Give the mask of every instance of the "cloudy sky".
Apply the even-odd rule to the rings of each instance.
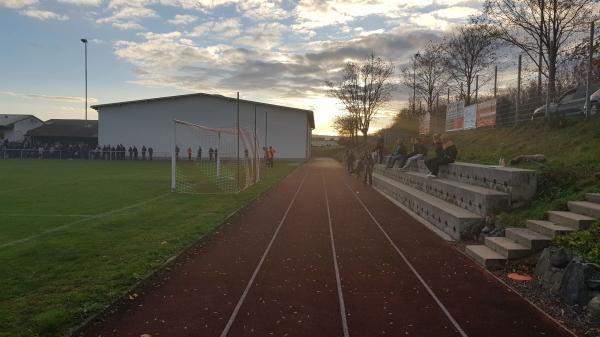
[[[315,110],[316,133],[331,134],[331,119],[342,109],[334,100],[326,96],[325,79],[334,79],[344,61],[363,58],[372,51],[393,62],[398,69],[421,47],[430,40],[436,40],[455,24],[463,22],[481,10],[481,0],[298,0],[53,0],[0,0],[0,113],[34,114],[44,120],[52,118],[84,118],[84,80],[83,46],[79,38],[88,38],[89,97],[92,104],[198,92],[216,93],[233,97],[238,90],[242,98]],[[402,104],[403,94],[399,91],[389,114]],[[376,128],[384,125],[389,120],[384,113],[376,122]],[[97,118],[95,111],[90,110],[90,118]]]

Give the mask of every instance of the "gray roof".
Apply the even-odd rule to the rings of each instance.
[[[234,98],[221,95],[214,94],[200,93],[189,94],[172,96],[161,97],[146,99],[126,101],[95,105],[90,107],[98,111],[98,110],[104,107],[113,106],[118,106],[127,104],[142,103],[146,103],[156,101],[165,100],[169,100],[192,97],[207,97],[218,98],[228,100],[238,100]],[[313,111],[309,110],[273,104],[240,99],[240,102],[244,102],[254,104],[258,104],[266,106],[289,109],[306,112],[308,114],[311,127],[313,130],[315,126],[314,121],[314,115]]]
[[[40,120],[38,118],[32,115],[9,114],[0,114],[0,127],[7,127],[12,125],[17,122],[30,118],[34,118],[38,120]]]

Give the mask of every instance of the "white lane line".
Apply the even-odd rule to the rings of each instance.
[[[37,214],[17,213],[0,213],[0,217],[90,217],[95,216],[92,214]]]
[[[336,278],[339,302],[340,308],[340,312],[342,320],[343,332],[344,337],[349,337],[349,332],[346,315],[346,311],[344,299],[342,290],[340,273],[339,272],[338,264],[335,246],[332,225],[332,219],[331,215],[327,189],[326,184],[325,176],[323,174],[323,184],[327,211],[330,236],[334,266]]]
[[[300,183],[282,218],[279,223],[273,235],[260,260],[245,288],[230,317],[227,324],[224,329],[220,335],[222,337],[226,337],[228,334],[249,291],[257,275],[260,270],[262,265],[272,246],[281,228],[287,217],[290,210],[296,199],[303,184],[308,174],[305,174]]]
[[[72,226],[92,220],[99,219],[124,211],[138,207],[149,203],[164,197],[171,194],[171,191],[146,200],[127,206],[88,217],[71,222],[51,229],[46,230],[34,235],[20,239],[15,240],[0,244],[0,249],[26,242],[27,242],[51,233],[63,230]]]
[[[462,337],[469,337],[467,335],[437,296],[410,262],[399,248],[394,242],[367,207],[356,193],[352,189],[350,185],[345,181],[345,185],[359,202],[368,214],[373,221],[381,231],[395,250],[409,267],[413,273],[417,278],[447,317],[451,322]]]

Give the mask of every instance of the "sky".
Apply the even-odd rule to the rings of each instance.
[[[315,114],[316,134],[333,134],[332,119],[343,111],[341,105],[327,95],[326,80],[335,80],[344,62],[360,60],[372,52],[394,63],[397,70],[407,64],[409,58],[430,41],[437,41],[454,25],[463,23],[481,11],[483,1],[475,0],[302,0],[298,1],[278,0],[266,1],[252,0],[0,0],[0,114],[33,114],[43,120],[55,118],[85,118],[84,47],[81,38],[88,39],[88,99],[90,105],[199,92],[218,94],[233,97],[240,91],[240,98],[313,110]],[[406,89],[399,88],[390,104],[374,121],[373,130],[385,126],[407,98]],[[88,109],[89,119],[97,119],[96,111]],[[392,81],[399,81],[398,70]]]

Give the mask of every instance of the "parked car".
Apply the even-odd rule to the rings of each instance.
[[[585,112],[586,106],[586,85],[583,85],[569,90],[561,95],[557,103],[549,103],[548,108],[551,116],[570,116],[582,114]],[[595,83],[591,85],[590,92],[593,92],[590,96],[591,114],[596,114],[600,109],[600,83]],[[546,105],[543,105],[534,110],[531,119],[544,118],[546,115]]]

